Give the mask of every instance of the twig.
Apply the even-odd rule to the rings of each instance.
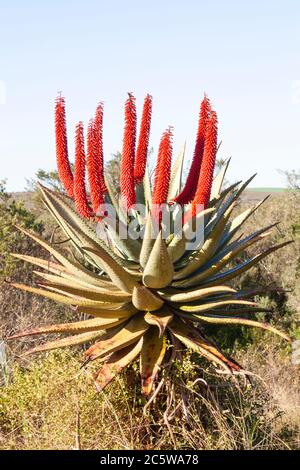
[[[73,450],[81,450],[81,446],[80,429],[80,411],[79,404],[77,404],[76,424],[76,428],[75,445],[75,449]]]
[[[174,396],[174,383],[172,383],[170,396],[168,396],[168,400],[169,402],[165,411],[163,414],[164,421],[167,427],[174,446],[174,450],[177,450],[177,446],[176,442],[171,426],[170,426],[168,413],[172,405]]]
[[[166,379],[162,378],[158,385],[156,389],[148,401],[145,405],[143,409],[143,413],[144,417],[146,415],[146,411],[147,409],[154,400],[158,394],[163,385]]]

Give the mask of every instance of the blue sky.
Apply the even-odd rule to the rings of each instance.
[[[169,125],[174,126],[174,152],[187,140],[187,156],[192,154],[194,143],[199,105],[205,91],[210,97],[219,117],[219,136],[222,141],[220,157],[232,156],[230,179],[240,179],[259,172],[252,186],[283,186],[286,182],[276,169],[299,169],[300,143],[300,0],[254,0],[250,2],[229,0],[174,0],[128,1],[114,0],[53,0],[49,2],[12,0],[0,3],[0,152],[1,166],[0,179],[7,178],[8,190],[23,190],[26,178],[32,177],[38,168],[51,169],[55,167],[53,116],[54,101],[58,91],[62,91],[66,98],[70,152],[73,156],[73,137],[75,123],[79,120],[89,121],[98,101],[103,100],[105,104],[104,133],[106,158],[122,147],[123,105],[128,90],[136,95],[139,116],[144,95],[148,92],[152,94],[154,101],[151,143],[156,151],[161,133]]]

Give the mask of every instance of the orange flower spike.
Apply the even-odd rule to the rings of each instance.
[[[197,208],[196,205],[203,205],[204,210],[209,203],[212,183],[215,165],[217,149],[217,116],[216,112],[212,111],[211,113],[211,117],[208,122],[207,127],[205,143],[204,149],[203,160],[201,168],[195,197],[192,203],[192,213],[194,216],[197,212]]]
[[[96,159],[98,160],[99,172],[99,183],[102,193],[106,193],[107,190],[104,179],[104,165],[103,142],[103,103],[99,103],[96,109],[94,122],[95,136],[95,145]]]
[[[73,176],[68,156],[67,132],[66,129],[65,104],[64,97],[58,96],[56,100],[55,107],[55,128],[56,150],[56,155],[58,174],[61,181],[65,189],[68,196],[73,198]]]
[[[174,201],[181,205],[186,204],[193,200],[195,195],[202,162],[205,142],[205,137],[207,125],[210,115],[211,111],[211,107],[209,99],[205,96],[201,104],[200,108],[198,128],[195,146],[192,163],[186,181],[184,188],[182,190],[174,200]]]
[[[136,113],[135,98],[130,92],[125,104],[125,122],[123,140],[123,145],[121,161],[120,178],[120,187],[123,204],[126,209],[130,209],[135,204],[136,200],[134,180],[134,163],[135,153],[136,131]]]
[[[134,174],[135,183],[137,184],[141,183],[144,177],[146,168],[147,157],[149,141],[151,123],[152,107],[152,96],[148,94],[145,99],[144,103],[141,123],[138,143],[137,147],[135,163]]]
[[[166,203],[168,194],[170,178],[171,167],[172,153],[172,132],[170,127],[169,129],[165,131],[161,139],[158,154],[157,164],[156,165],[154,179],[154,185],[152,199],[152,205],[160,205]]]
[[[82,216],[86,218],[92,217],[92,212],[89,206],[88,201],[86,190],[85,179],[85,155],[84,142],[83,123],[79,122],[76,127],[75,140],[75,158],[74,181],[74,196],[76,209],[78,213]]]
[[[88,125],[87,142],[87,161],[88,177],[90,189],[90,193],[92,206],[94,212],[97,213],[100,207],[104,202],[104,197],[102,189],[100,184],[99,177],[99,162],[97,156],[97,148],[96,146],[97,140],[96,136],[94,120],[91,120]]]

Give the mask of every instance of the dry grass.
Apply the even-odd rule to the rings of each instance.
[[[249,369],[259,375],[262,383],[268,393],[271,402],[275,404],[280,412],[280,419],[276,423],[275,430],[280,430],[285,429],[287,434],[291,433],[294,434],[294,444],[295,448],[300,448],[300,384],[299,365],[293,364],[289,355],[283,355],[280,346],[274,342],[273,345],[263,343],[260,347],[256,344],[243,353],[243,363],[247,369]]]
[[[240,354],[243,363],[253,374],[253,385],[246,387],[241,379],[239,387],[226,377],[217,375],[201,364],[201,370],[191,363],[191,359],[188,355],[182,364],[175,366],[172,373],[172,386],[167,375],[159,397],[143,412],[146,401],[140,394],[139,386],[136,382],[136,373],[134,365],[104,392],[97,394],[93,386],[91,370],[83,371],[79,369],[82,357],[81,352],[75,353],[68,350],[50,353],[28,364],[14,365],[13,378],[11,384],[3,389],[0,400],[0,448],[6,449],[130,449],[298,449],[300,442],[300,385],[299,370],[291,364],[287,355],[274,343],[258,350],[257,345]],[[168,406],[168,421],[164,414]],[[170,397],[173,393],[174,400],[170,403]]]
[[[293,313],[296,319],[300,320],[300,284],[299,280],[300,274],[300,191],[285,190],[286,191],[270,198],[249,218],[244,227],[244,233],[248,234],[261,228],[272,224],[278,222],[278,226],[273,228],[272,235],[261,242],[260,246],[263,250],[273,244],[280,243],[291,240],[295,242],[279,250],[263,259],[256,268],[252,269],[240,281],[247,286],[255,286],[260,285],[281,288],[288,292],[281,294],[273,295],[273,298],[276,303],[278,308],[283,312],[287,309]],[[248,250],[248,254],[252,255],[257,253],[256,245]],[[245,207],[238,207],[239,211]]]

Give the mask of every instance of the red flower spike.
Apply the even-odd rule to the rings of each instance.
[[[84,142],[83,123],[79,122],[76,127],[75,140],[75,159],[74,182],[74,196],[76,209],[78,213],[82,216],[86,218],[92,217],[92,212],[90,207],[89,207],[85,183],[85,155]]]
[[[158,154],[157,164],[156,165],[154,179],[154,186],[152,198],[152,205],[160,205],[166,203],[168,194],[170,178],[171,167],[172,153],[172,132],[170,128],[165,131],[161,139]]]
[[[96,159],[98,160],[99,174],[99,183],[102,193],[106,193],[107,189],[104,180],[104,167],[103,144],[103,103],[99,103],[96,109],[94,122],[95,140],[95,145]]]
[[[123,145],[121,161],[120,178],[120,187],[123,204],[126,209],[130,209],[136,202],[134,179],[134,163],[135,153],[136,131],[136,112],[135,99],[130,92],[129,96],[125,104],[125,122],[123,140]]]
[[[135,163],[134,174],[135,183],[137,184],[141,183],[144,177],[146,168],[147,157],[149,141],[151,123],[152,105],[152,96],[148,94],[145,99],[144,102],[140,131],[138,143],[137,147]]]
[[[95,125],[94,120],[91,120],[88,125],[87,142],[87,162],[88,178],[89,182],[91,199],[93,211],[96,213],[104,202],[104,195],[100,184],[99,173],[99,163],[97,153],[97,138],[95,130]]]
[[[65,189],[68,196],[73,198],[73,176],[68,156],[67,133],[66,129],[65,106],[65,101],[63,97],[59,96],[56,100],[55,107],[55,127],[56,149],[56,155],[58,174],[61,181]]]
[[[209,99],[205,96],[201,104],[200,108],[198,128],[194,152],[192,163],[186,181],[184,188],[182,190],[173,201],[178,203],[182,205],[187,204],[192,201],[195,195],[202,162],[205,142],[205,137],[207,125],[210,115],[211,111],[211,107]]]
[[[198,182],[197,188],[194,200],[192,202],[192,213],[194,216],[197,212],[197,205],[203,205],[204,210],[208,204],[210,199],[211,189],[214,171],[217,149],[217,116],[216,112],[212,111],[211,113],[211,117],[208,122],[207,127],[204,150],[203,159]]]

